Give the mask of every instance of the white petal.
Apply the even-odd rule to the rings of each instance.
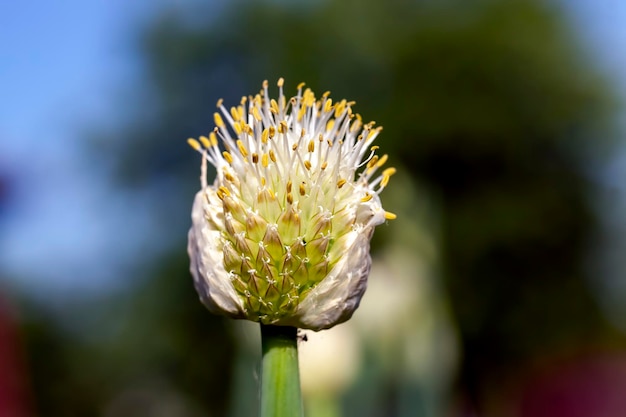
[[[225,314],[234,317],[244,317],[243,304],[230,281],[229,274],[224,268],[220,229],[215,228],[215,223],[206,220],[207,216],[215,221],[219,221],[219,214],[218,209],[221,205],[207,204],[207,195],[210,201],[217,198],[213,187],[208,187],[196,194],[192,210],[192,226],[189,232],[188,252],[191,260],[190,270],[194,279],[194,283],[202,301],[211,312],[218,314]]]
[[[372,228],[363,232],[350,232],[348,240],[350,247],[323,281],[305,297],[299,306],[296,315],[301,323],[300,327],[316,330],[326,329],[349,319],[358,306],[367,286],[367,279],[371,265],[369,238],[372,232]]]

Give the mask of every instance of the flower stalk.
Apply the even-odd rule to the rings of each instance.
[[[303,417],[303,411],[298,364],[297,331],[296,327],[267,325],[261,324],[262,346],[262,363],[261,386],[260,417]]]
[[[370,242],[375,226],[396,218],[395,214],[385,211],[379,197],[396,171],[394,167],[384,168],[389,156],[377,154],[379,147],[372,144],[382,129],[373,122],[364,123],[360,115],[352,111],[353,102],[345,100],[333,101],[328,91],[318,97],[303,83],[297,86],[297,94],[289,99],[284,95],[282,78],[277,82],[278,98],[271,98],[266,80],[258,94],[242,98],[239,105],[227,109],[220,98],[214,116],[215,128],[206,136],[188,139],[188,144],[202,155],[201,188],[194,199],[188,247],[191,273],[202,302],[214,313],[261,323],[262,345],[261,417],[301,417],[303,413],[298,364],[297,329],[324,330],[348,320],[358,307],[365,290],[371,265]],[[216,178],[211,186],[207,179],[207,164],[216,168]]]

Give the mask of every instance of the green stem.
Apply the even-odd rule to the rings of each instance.
[[[262,361],[260,417],[303,417],[303,412],[299,374],[297,343],[297,329],[293,327],[261,325],[262,347]]]

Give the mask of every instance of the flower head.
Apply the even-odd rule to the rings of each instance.
[[[267,81],[258,95],[242,98],[240,105],[227,110],[220,99],[214,118],[216,127],[210,135],[188,140],[189,144],[203,155],[201,182],[202,188],[195,197],[188,248],[195,285],[203,302],[212,312],[268,324],[285,325],[316,330],[329,328],[350,318],[357,307],[364,292],[371,263],[369,244],[374,227],[396,216],[382,209],[379,195],[395,172],[394,168],[382,169],[388,155],[379,156],[372,143],[382,129],[371,123],[363,124],[360,115],[353,113],[351,107],[355,103],[344,100],[334,103],[326,92],[318,100],[312,91],[300,83],[296,96],[287,100],[283,93],[283,78],[278,81],[279,93],[277,100],[269,98]],[[207,161],[215,167],[217,175],[213,186],[206,183]]]

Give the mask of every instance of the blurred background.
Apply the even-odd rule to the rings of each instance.
[[[618,417],[626,415],[626,149],[624,106],[626,81],[626,4],[617,0],[554,0],[278,1],[113,0],[89,2],[0,2],[0,411],[0,416],[255,416],[260,349],[256,327],[211,316],[198,301],[188,270],[186,240],[192,199],[199,186],[199,158],[184,141],[211,131],[215,101],[222,96],[228,106],[259,89],[262,81],[285,77],[288,96],[302,80],[318,94],[331,89],[333,99],[355,99],[355,110],[386,128],[377,140],[399,172],[381,197],[387,210],[397,213],[399,219],[377,228],[373,243],[374,264],[369,289],[352,321],[326,332],[308,332],[300,352],[306,405],[309,417],[390,416]]]

